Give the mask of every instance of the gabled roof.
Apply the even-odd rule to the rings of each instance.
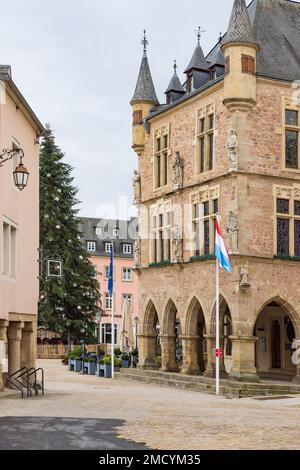
[[[154,85],[151,74],[148,59],[145,52],[143,56],[135,91],[131,103],[132,104],[135,102],[144,101],[149,102],[155,104],[159,104],[159,102],[155,90]]]
[[[254,41],[253,31],[249,16],[246,5],[245,0],[234,0],[234,3],[231,16],[227,33],[226,38],[223,44],[231,42],[240,42],[253,43]]]
[[[10,91],[10,95],[19,106],[22,110],[31,123],[33,127],[36,131],[38,136],[42,135],[46,132],[44,127],[28,103],[12,79],[11,66],[7,65],[0,65],[0,81],[5,81],[8,86],[8,90]]]

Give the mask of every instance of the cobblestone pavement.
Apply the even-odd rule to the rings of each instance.
[[[112,426],[121,440],[114,443],[118,448],[126,448],[125,440],[133,441],[135,448],[140,448],[142,443],[153,449],[184,450],[223,449],[300,449],[300,397],[282,399],[260,400],[249,398],[240,400],[236,399],[217,398],[211,395],[132,382],[103,379],[93,376],[83,376],[67,371],[60,361],[39,361],[39,365],[45,368],[46,376],[46,395],[23,400],[16,397],[0,397],[0,417],[21,417],[89,418],[111,420],[106,432],[111,433]],[[0,437],[2,434],[3,418],[0,422]]]

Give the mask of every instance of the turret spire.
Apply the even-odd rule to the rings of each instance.
[[[200,42],[202,33],[206,32],[207,31],[201,29],[201,27],[199,27],[197,31],[197,45],[194,51],[193,55],[189,64],[185,71],[185,73],[193,69],[202,70],[207,70],[208,68],[208,64],[205,58]]]
[[[144,29],[142,42],[143,48],[143,55],[138,78],[134,94],[130,104],[137,102],[146,102],[153,103],[153,105],[159,104],[155,90],[150,70],[147,54],[147,47],[149,43],[146,35],[146,31]]]
[[[225,44],[232,42],[236,42],[255,43],[253,34],[253,30],[248,12],[246,5],[245,0],[234,0],[234,3],[231,16],[227,33],[224,43]]]
[[[165,94],[169,94],[171,92],[175,92],[181,94],[181,93],[184,94],[185,92],[184,88],[183,87],[177,74],[177,64],[175,59],[174,62],[174,66],[173,64],[174,72],[174,73],[171,80],[169,85],[165,93]]]

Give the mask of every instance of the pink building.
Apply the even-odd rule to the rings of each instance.
[[[114,302],[115,330],[115,344],[119,346],[122,321],[123,304],[125,299],[129,299],[131,303],[131,310],[134,329],[136,330],[139,315],[138,292],[138,277],[133,270],[134,259],[133,255],[134,245],[134,238],[136,234],[137,223],[137,219],[133,218],[129,221],[123,220],[113,220],[89,218],[80,218],[83,245],[90,254],[90,258],[95,267],[95,271],[101,287],[103,312],[98,333],[99,343],[111,344],[112,299]],[[108,294],[108,284],[110,260],[110,252],[113,244],[114,252],[114,299]]]
[[[0,160],[0,215],[1,219],[0,234],[0,391],[3,387],[3,375],[15,373],[22,366],[31,367],[35,365],[36,329],[37,321],[37,308],[39,291],[38,270],[39,224],[39,142],[38,138],[44,131],[43,127],[14,83],[11,76],[11,70],[9,66],[0,66],[0,147],[2,156]],[[13,172],[20,163],[20,156],[24,153],[24,164],[30,174],[27,186],[22,192],[16,187],[13,176]],[[7,149],[8,153],[3,155],[2,149]],[[3,161],[10,156],[13,158]]]

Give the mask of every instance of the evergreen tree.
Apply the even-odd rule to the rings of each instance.
[[[95,277],[95,270],[88,258],[88,254],[82,246],[77,215],[78,211],[77,207],[79,202],[76,198],[77,190],[73,185],[72,167],[64,162],[64,154],[56,144],[53,133],[48,126],[47,134],[43,139],[41,146],[40,161],[40,283],[39,320],[40,326],[62,334],[63,338],[69,337],[74,341],[85,338],[91,341],[94,337],[96,315],[100,299],[100,287]],[[49,276],[48,260],[62,261],[62,278]]]

